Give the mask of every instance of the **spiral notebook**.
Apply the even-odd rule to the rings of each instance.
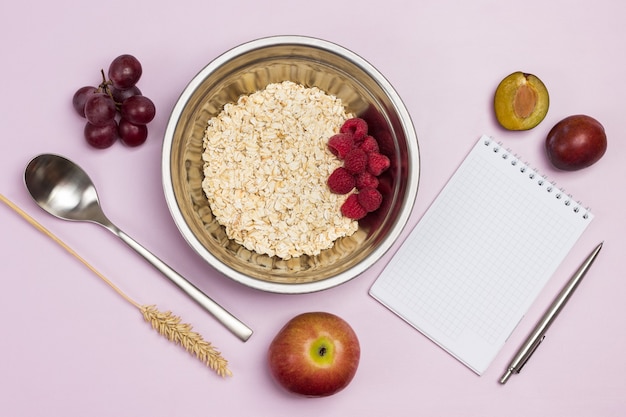
[[[545,285],[593,218],[593,214],[559,188],[489,137],[483,136],[478,141],[370,289],[369,294],[479,375],[485,371]]]

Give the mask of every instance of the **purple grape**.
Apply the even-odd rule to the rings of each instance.
[[[123,102],[120,111],[122,117],[132,123],[138,125],[145,125],[154,119],[156,111],[154,103],[147,97],[140,95],[136,95],[130,97]]]
[[[146,124],[138,125],[134,124],[123,118],[119,121],[119,135],[122,142],[128,146],[133,147],[138,146],[142,144],[146,141],[148,132]]]
[[[133,86],[129,88],[124,90],[118,89],[114,87],[110,87],[110,91],[114,100],[116,104],[120,104],[124,102],[128,98],[135,95],[140,95],[142,94],[140,90],[137,86]]]
[[[118,137],[118,128],[116,120],[110,120],[107,124],[100,126],[96,126],[88,122],[85,126],[84,131],[84,136],[88,144],[97,149],[104,149],[112,146]]]
[[[115,104],[112,98],[106,94],[102,93],[96,93],[88,97],[85,103],[84,110],[88,122],[96,126],[104,126],[116,117],[116,109]]]
[[[114,59],[111,63],[108,70],[108,76],[115,88],[122,90],[129,89],[137,83],[142,74],[142,67],[139,61],[134,56],[127,54],[123,54]]]
[[[87,99],[91,95],[97,93],[97,88],[92,86],[84,86],[77,90],[74,95],[72,101],[73,107],[80,116],[84,118],[85,116],[85,103]]]

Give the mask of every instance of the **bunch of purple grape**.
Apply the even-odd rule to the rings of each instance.
[[[142,74],[142,65],[133,55],[125,54],[119,56],[112,61],[108,70],[108,81],[102,69],[102,82],[98,87],[86,86],[77,90],[73,97],[73,106],[79,115],[86,118],[87,122],[84,129],[84,136],[87,142],[92,146],[99,149],[104,149],[112,146],[118,138],[128,146],[135,147],[142,144],[146,141],[148,133],[147,125],[155,116],[156,111],[154,103],[148,98],[144,96],[136,85]]]

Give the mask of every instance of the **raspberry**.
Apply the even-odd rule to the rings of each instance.
[[[344,160],[344,166],[347,171],[353,174],[357,174],[365,171],[368,166],[368,156],[364,151],[359,148],[353,148],[346,156]]]
[[[354,220],[358,220],[364,217],[367,213],[366,209],[359,203],[358,199],[357,194],[351,194],[344,202],[341,207],[341,213],[345,216]]]
[[[328,140],[328,146],[331,152],[339,158],[344,159],[348,152],[352,149],[354,141],[352,135],[343,133],[338,134],[334,135]]]
[[[356,188],[360,190],[366,188],[377,188],[379,184],[378,178],[369,172],[365,171],[361,173],[355,175]]]
[[[366,122],[360,118],[353,118],[346,120],[340,129],[340,133],[347,133],[352,135],[355,141],[359,141],[363,139],[366,135],[368,131],[368,127]]]
[[[372,175],[377,176],[386,170],[390,165],[390,161],[386,156],[379,153],[372,153],[368,155],[368,164],[367,169]]]
[[[368,212],[372,212],[379,208],[382,202],[382,197],[381,193],[377,190],[373,188],[365,188],[360,190],[357,196],[359,204]]]
[[[332,192],[338,194],[346,194],[352,190],[355,186],[355,179],[353,175],[348,172],[345,168],[339,167],[332,172],[327,181],[327,183],[331,191]]]
[[[360,148],[367,153],[379,153],[379,148],[377,140],[373,137],[369,135],[367,135],[359,145],[359,149]]]

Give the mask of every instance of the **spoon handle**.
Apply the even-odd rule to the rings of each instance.
[[[237,318],[213,300],[182,276],[141,245],[125,233],[119,229],[109,229],[114,232],[119,238],[143,257],[157,269],[212,315],[229,330],[240,339],[245,342],[252,334],[252,330]]]

